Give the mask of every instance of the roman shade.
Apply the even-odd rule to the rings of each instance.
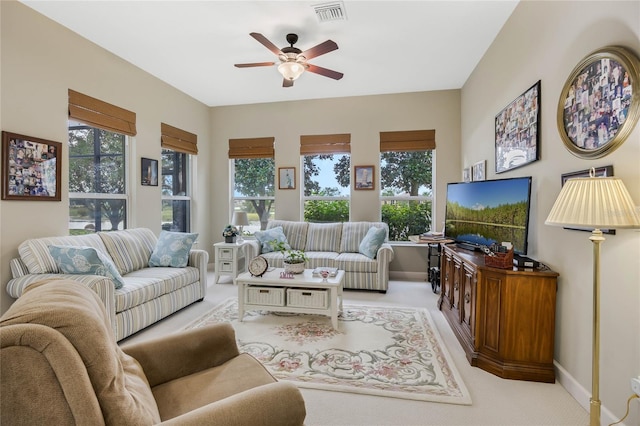
[[[435,130],[415,130],[411,131],[380,132],[380,152],[399,151],[418,151],[433,150],[436,148],[435,135]]]
[[[197,135],[169,125],[161,122],[161,147],[167,149],[188,154],[197,155],[198,151],[197,146]]]
[[[274,158],[274,145],[275,137],[265,137],[263,138],[230,139],[229,140],[229,159],[241,159],[264,158]]]
[[[306,135],[300,136],[300,155],[336,154],[339,153],[350,153],[350,144],[351,134],[330,134],[328,135]]]
[[[78,92],[68,89],[69,104],[68,105],[68,113],[70,118],[101,129],[131,136],[136,136],[136,113],[127,110],[100,100]]]

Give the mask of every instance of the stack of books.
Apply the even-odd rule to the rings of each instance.
[[[444,240],[445,238],[443,233],[441,232],[426,232],[419,235],[419,240],[424,241]]]

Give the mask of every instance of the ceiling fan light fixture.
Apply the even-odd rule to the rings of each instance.
[[[278,70],[282,75],[286,79],[293,81],[300,77],[304,73],[305,69],[304,65],[294,61],[288,61],[282,63],[278,66]]]

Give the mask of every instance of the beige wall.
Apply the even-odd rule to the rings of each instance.
[[[441,91],[357,97],[220,107],[211,108],[211,133],[213,137],[212,166],[217,198],[224,201],[217,204],[212,211],[213,230],[223,228],[229,217],[228,202],[231,196],[227,183],[229,177],[228,140],[234,138],[275,137],[276,167],[296,167],[296,177],[300,178],[300,135],[351,133],[351,165],[376,165],[376,189],[379,184],[379,131],[435,129],[437,143],[435,162],[436,182],[435,193],[437,208],[434,223],[442,222],[444,215],[444,202],[446,194],[446,182],[460,180],[459,152],[460,130],[460,90]],[[351,220],[375,221],[380,220],[379,191],[351,191]],[[295,190],[276,191],[276,216],[281,219],[300,220],[302,215],[300,201],[301,191],[299,181]],[[426,270],[419,264],[414,263],[414,270]]]
[[[592,280],[592,247],[588,233],[547,226],[544,222],[559,191],[561,174],[598,166],[613,165],[615,176],[622,178],[636,203],[640,205],[640,128],[639,124],[624,144],[609,156],[595,160],[586,160],[575,157],[566,149],[559,135],[556,123],[558,99],[564,84],[574,67],[590,52],[608,45],[625,45],[640,54],[640,2],[616,2],[608,1],[586,2],[541,2],[523,1],[517,8],[462,90],[462,164],[467,166],[479,160],[487,159],[489,179],[532,175],[534,200],[531,213],[530,254],[560,273],[557,308],[555,360],[568,376],[561,376],[563,383],[583,405],[587,404],[591,389]],[[618,230],[616,235],[607,235],[602,248],[601,390],[600,394],[603,405],[603,420],[615,421],[624,415],[630,390],[630,378],[640,375],[640,237],[638,231]],[[494,142],[494,117],[504,106],[541,79],[541,160],[526,166],[500,175],[495,175]],[[637,403],[632,403],[632,413],[625,423],[629,425],[640,424]],[[606,410],[613,411],[613,416],[608,419]]]
[[[73,89],[137,113],[137,135],[133,140],[130,161],[130,178],[135,182],[129,226],[147,227],[159,233],[161,224],[160,205],[161,187],[142,187],[139,183],[141,156],[160,160],[160,123],[164,122],[197,134],[199,139],[200,163],[197,169],[199,183],[210,181],[207,162],[210,157],[209,108],[175,89],[17,2],[3,0],[0,4],[1,16],[1,122],[2,130],[56,141],[63,142],[63,160],[66,158],[68,88]],[[5,283],[10,279],[9,260],[17,255],[17,245],[26,239],[41,236],[64,235],[68,234],[68,162],[62,161],[62,202],[2,201],[0,205],[1,244],[0,248],[1,282]],[[212,246],[209,217],[209,187],[200,184],[194,196],[194,222],[191,230],[200,233],[199,246],[207,248]],[[0,311],[4,312],[12,301],[3,289],[0,293]]]

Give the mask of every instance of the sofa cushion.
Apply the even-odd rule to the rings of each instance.
[[[149,266],[156,267],[174,267],[181,268],[187,266],[190,251],[198,236],[196,233],[172,232],[163,230],[160,234],[158,240],[149,260]]]
[[[359,246],[359,253],[363,254],[371,259],[375,259],[378,250],[382,245],[384,241],[386,236],[386,232],[384,228],[380,228],[372,226],[362,240]]]
[[[342,223],[309,223],[305,251],[315,251],[338,252],[339,248],[343,225]]]
[[[22,260],[31,274],[54,273],[61,273],[49,251],[48,246],[53,245],[76,246],[82,246],[93,247],[104,253],[108,253],[106,248],[101,238],[96,234],[88,234],[88,235],[49,237],[30,239],[25,241],[19,245],[18,251]]]
[[[307,235],[308,223],[306,222],[289,221],[281,220],[272,220],[267,225],[267,230],[279,226],[281,226],[291,248],[295,250],[305,250]]]
[[[272,243],[283,242],[285,249],[289,250],[291,248],[285,235],[282,227],[279,226],[268,229],[264,231],[258,231],[254,233],[255,238],[258,240],[261,246],[261,253],[268,253],[276,251],[273,246]]]
[[[345,270],[347,272],[370,273],[376,273],[378,270],[378,261],[359,253],[340,253],[334,260],[334,266],[341,270]]]
[[[49,250],[57,265],[61,272],[67,274],[95,275],[106,276],[112,280],[116,289],[121,288],[124,284],[123,278],[119,273],[116,267],[107,255],[92,247],[74,246],[64,246],[50,245]]]
[[[147,267],[152,252],[156,244],[157,240],[156,236],[150,229],[144,228],[135,228],[120,231],[100,232],[98,233],[121,275]]]
[[[335,260],[339,254],[336,252],[329,252],[313,251],[311,252],[306,252],[308,260],[306,261],[305,268],[310,269],[314,269],[320,267],[335,267]]]
[[[385,229],[385,242],[388,238],[388,225],[383,222],[344,222],[342,236],[339,252],[342,253],[358,253],[361,241],[362,241],[369,230],[373,226],[379,227]]]

